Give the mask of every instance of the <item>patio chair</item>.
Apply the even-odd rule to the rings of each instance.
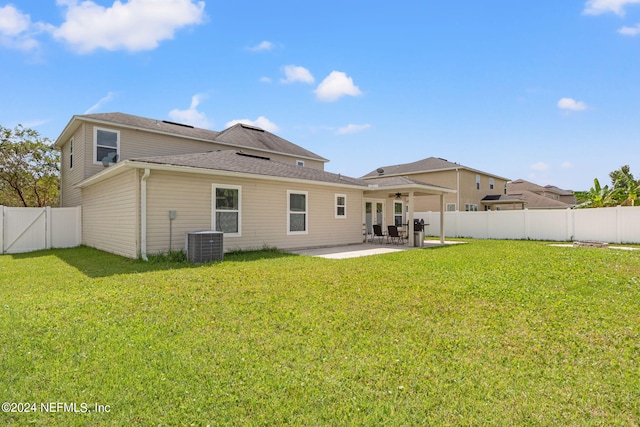
[[[381,243],[383,243],[386,236],[383,232],[382,229],[381,225],[375,224],[374,223],[373,228],[372,242],[375,243],[377,238],[379,238]]]
[[[387,237],[392,243],[399,244],[404,244],[404,239],[400,234],[396,225],[389,225],[388,228],[388,232]]]

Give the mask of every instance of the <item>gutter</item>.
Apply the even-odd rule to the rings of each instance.
[[[151,170],[148,168],[146,168],[143,175],[141,179],[141,257],[144,261],[148,261],[147,252],[147,190],[146,181],[150,174]]]

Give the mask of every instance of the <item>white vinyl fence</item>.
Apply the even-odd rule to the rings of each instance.
[[[52,248],[64,248],[77,246],[81,244],[81,207],[65,208],[53,208],[49,207],[39,208],[24,208],[0,206],[0,245],[1,253],[19,253]]]
[[[515,210],[472,212],[445,212],[445,237],[465,237],[485,239],[521,239],[563,241],[593,241],[613,243],[640,243],[640,207],[616,207],[610,208],[547,210]],[[414,217],[424,220],[429,225],[424,232],[428,235],[439,235],[440,212],[417,212]]]

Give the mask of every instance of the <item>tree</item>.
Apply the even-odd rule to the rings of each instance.
[[[59,152],[53,148],[48,138],[41,138],[37,131],[18,125],[14,130],[0,126],[0,205],[12,206],[39,207],[58,204],[59,190]]]
[[[617,170],[612,172],[609,175],[612,181],[613,187],[618,190],[617,199],[620,205],[627,206],[635,206],[640,192],[640,180],[636,180],[630,171],[630,166],[626,165]]]

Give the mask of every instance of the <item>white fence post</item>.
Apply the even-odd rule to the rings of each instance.
[[[0,254],[4,254],[4,222],[5,208],[4,206],[0,205]]]
[[[51,208],[48,206],[44,208],[45,210],[45,249],[50,249],[52,244],[52,219]]]

